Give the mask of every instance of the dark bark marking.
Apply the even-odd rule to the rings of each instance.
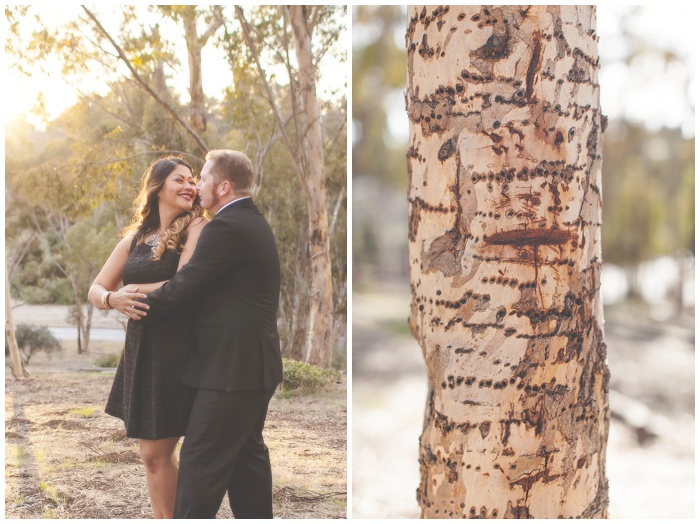
[[[540,69],[541,55],[541,34],[538,30],[533,36],[533,45],[532,56],[527,70],[526,79],[526,98],[529,103],[532,103],[533,88],[536,72]]]
[[[511,508],[511,503],[512,502],[508,501],[509,511],[513,518],[520,519],[530,519],[529,509],[528,507],[519,505]]]
[[[547,483],[560,477],[560,474],[554,475],[549,475],[547,469],[539,471],[534,475],[528,475],[521,478],[515,481],[510,483],[511,489],[517,485],[521,487],[528,494],[534,484],[540,480],[542,480]]]
[[[512,52],[512,40],[506,27],[504,31],[500,33],[494,32],[483,46],[470,53],[471,57],[476,59],[494,62],[502,60],[508,57]]]
[[[422,200],[418,198],[411,201],[410,202],[411,207],[409,217],[409,232],[408,236],[410,241],[415,241],[418,228],[420,222],[420,218],[421,208],[420,204]]]
[[[562,132],[558,130],[556,133],[555,137],[555,141],[554,143],[556,147],[559,147],[564,141],[564,137]]]
[[[486,436],[489,434],[490,430],[491,422],[489,421],[484,421],[486,422],[482,422],[479,426],[479,430],[482,437],[482,439],[487,437]]]
[[[438,153],[438,159],[443,163],[452,156],[453,156],[456,151],[457,137],[456,135],[450,139],[444,142],[440,149]]]
[[[444,433],[448,433],[454,431],[455,429],[459,430],[464,434],[468,433],[471,428],[470,422],[461,423],[457,423],[446,416],[436,411],[434,413],[434,426],[439,429]]]
[[[528,245],[561,245],[571,240],[573,236],[571,232],[555,229],[535,229],[523,230],[519,229],[515,230],[503,231],[492,234],[484,239],[486,244],[495,245],[510,245],[516,247],[522,247]]]
[[[507,445],[510,435],[510,426],[513,424],[520,425],[522,421],[515,419],[503,419],[499,421],[501,426],[501,443],[505,446]],[[504,451],[503,455],[510,455]]]
[[[448,482],[451,484],[455,482],[459,479],[459,475],[457,469],[458,465],[456,461],[452,461],[447,458],[446,465],[447,469],[449,470],[447,476]]]
[[[425,60],[432,60],[436,52],[434,48],[428,45],[427,34],[423,34],[421,44],[418,49],[418,54]]]

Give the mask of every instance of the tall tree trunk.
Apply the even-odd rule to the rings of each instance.
[[[161,57],[155,60],[153,76],[153,89],[158,95],[164,99],[169,98],[169,90],[166,82],[165,67],[165,60]],[[160,42],[160,31],[159,26],[157,23],[152,29],[154,39]]]
[[[333,314],[331,266],[329,242],[324,160],[323,153],[321,119],[315,87],[316,73],[312,58],[311,35],[313,27],[309,27],[307,17],[307,6],[288,6],[294,38],[294,45],[299,66],[299,82],[303,136],[303,160],[307,191],[307,206],[309,218],[309,253],[311,272],[311,308],[309,314],[309,350],[306,357],[306,362],[329,368],[332,358],[332,326]]]
[[[78,354],[88,353],[89,349],[91,326],[92,317],[94,306],[88,303],[86,315],[82,309],[82,297],[86,294],[81,292],[76,280],[70,276],[66,275],[70,282],[74,295],[74,309],[73,318],[76,323],[77,335],[77,350]],[[89,280],[94,280],[94,277]]]
[[[85,322],[83,326],[83,335],[85,342],[86,351],[88,351],[89,346],[91,339],[91,327],[94,310],[94,306],[88,302],[87,307],[87,313],[85,318]]]
[[[190,84],[189,90],[191,99],[190,106],[190,122],[195,129],[200,132],[206,131],[206,114],[204,104],[204,97],[202,79],[202,67],[201,60],[202,46],[197,38],[196,29],[196,19],[192,18],[191,19],[185,18],[184,22],[188,53],[188,60]]]
[[[292,299],[293,306],[292,310],[291,335],[292,333],[291,354],[291,358],[300,361],[304,361],[308,355],[310,339],[309,334],[309,315],[311,307],[309,287],[310,287],[309,264],[307,250],[300,240],[298,243],[296,258],[294,265],[294,291]],[[302,239],[305,237],[304,226],[300,223],[299,232],[296,238]]]
[[[202,132],[206,131],[206,118],[205,101],[202,80],[202,50],[208,41],[223,24],[222,6],[211,6],[212,18],[203,34],[198,37],[197,28],[198,13],[195,6],[186,6],[182,11],[182,16],[188,53],[188,59],[190,86],[189,91],[191,99],[190,106],[190,122],[195,130]]]
[[[420,448],[421,483],[417,494],[424,518],[558,518],[607,517],[608,487],[604,469],[609,418],[608,379],[600,297],[601,143],[605,120],[599,109],[597,41],[594,6],[512,6],[417,6],[409,8],[407,109],[410,117],[409,182],[409,240],[412,294],[411,329],[422,347],[429,375],[429,391]]]
[[[12,315],[11,297],[8,272],[5,266],[5,304],[6,326],[6,335],[9,347],[12,366],[12,374],[14,379],[21,379],[29,375],[24,368],[20,355],[15,334],[15,330]]]

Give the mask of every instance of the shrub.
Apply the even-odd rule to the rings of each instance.
[[[312,393],[327,390],[340,379],[340,372],[333,368],[328,369],[297,361],[287,359],[283,359],[283,376],[282,389],[285,391],[300,390],[305,393]]]
[[[112,368],[116,368],[118,365],[120,359],[120,355],[115,353],[112,353],[104,355],[95,361],[95,366],[99,367]]]
[[[47,326],[31,326],[20,322],[15,329],[15,337],[24,363],[28,364],[32,356],[39,351],[43,351],[49,354],[63,352],[63,348],[59,341],[50,331]]]
[[[334,350],[331,364],[333,368],[342,372],[347,370],[347,351],[346,347],[339,347]]]

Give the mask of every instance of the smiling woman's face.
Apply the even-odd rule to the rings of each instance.
[[[159,202],[176,208],[184,211],[191,210],[197,193],[194,178],[190,170],[186,166],[178,165],[168,176],[158,194]]]

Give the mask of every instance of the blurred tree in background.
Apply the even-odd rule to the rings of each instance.
[[[603,221],[605,225],[602,233],[604,261],[627,268],[629,290],[631,295],[640,296],[636,268],[641,262],[681,250],[687,250],[694,253],[694,139],[684,139],[679,129],[662,129],[654,132],[622,120],[612,123],[606,132],[604,144],[603,193],[606,204],[603,208]]]
[[[298,132],[302,113],[293,94],[300,80],[298,69],[282,58],[292,53],[291,27],[270,8],[244,8],[250,24],[258,31],[272,78],[262,78],[249,61],[249,53],[239,34],[234,7],[213,6],[122,6],[81,11],[67,22],[54,25],[51,12],[38,6],[8,6],[5,11],[8,24],[7,61],[16,70],[41,82],[53,64],[61,63],[61,76],[81,96],[58,116],[50,118],[40,96],[35,111],[43,125],[30,115],[6,124],[6,251],[12,296],[31,303],[73,304],[71,319],[77,326],[79,351],[87,350],[93,309],[86,301],[87,289],[117,241],[117,234],[133,216],[132,204],[143,172],[155,159],[167,154],[182,154],[198,173],[208,148],[236,148],[246,153],[255,163],[257,203],[276,233],[280,252],[283,287],[279,322],[285,356],[306,357],[311,342],[308,315],[290,323],[290,316],[312,305],[307,206],[290,150],[280,140],[282,133],[269,104],[291,107],[284,119],[285,132]],[[336,364],[344,366],[346,310],[346,80],[337,77],[333,92],[325,91],[319,101],[326,193],[325,212],[329,224],[328,245],[333,286],[332,305],[323,309],[332,319],[332,347]],[[345,51],[339,43],[346,28],[346,9],[340,5],[316,10],[312,54],[317,66],[345,61]],[[232,84],[219,98],[206,97],[202,89],[212,71],[202,64],[202,50],[215,47],[224,58],[218,66],[228,70]],[[177,76],[188,76],[186,96],[176,85]],[[294,348],[295,330],[303,332],[303,339]],[[266,91],[264,80],[271,86],[272,100]],[[279,37],[264,39],[275,31]]]
[[[399,6],[353,6],[353,151],[353,281],[360,285],[366,279],[397,276],[408,277],[405,189],[407,181],[406,156],[406,138],[393,134],[391,125],[407,128],[404,97],[406,81],[406,54],[404,40],[405,14]]]

